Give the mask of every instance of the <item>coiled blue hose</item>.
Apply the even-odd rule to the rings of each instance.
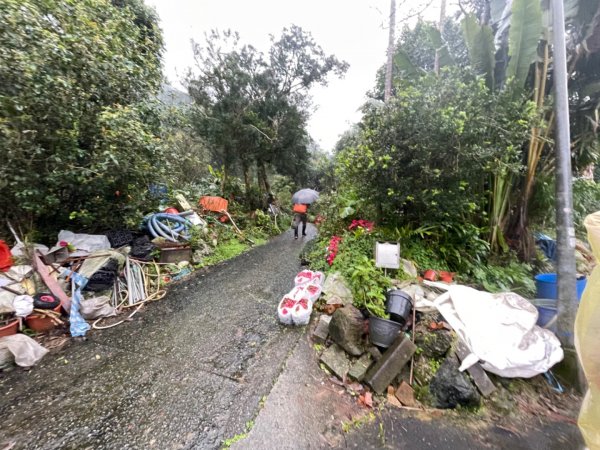
[[[145,225],[153,238],[161,237],[172,242],[178,242],[178,237],[186,240],[190,239],[189,230],[193,225],[190,221],[175,214],[158,213],[147,216],[144,220]]]

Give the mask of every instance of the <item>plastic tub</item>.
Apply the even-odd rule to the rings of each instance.
[[[387,292],[386,312],[390,315],[390,319],[403,325],[404,325],[408,319],[412,310],[412,300],[409,294],[400,290],[392,290]]]
[[[543,299],[558,299],[557,282],[557,273],[546,273],[537,275],[534,277],[536,286],[536,297]],[[576,281],[577,299],[580,300],[588,279],[584,277]]]
[[[373,316],[369,318],[369,340],[375,345],[384,348],[388,347],[393,343],[401,329],[401,325],[396,322]]]

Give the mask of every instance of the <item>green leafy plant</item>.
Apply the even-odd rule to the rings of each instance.
[[[535,284],[533,276],[532,268],[529,264],[521,263],[512,256],[508,260],[497,264],[492,264],[473,266],[469,271],[467,275],[462,277],[465,281],[470,282],[483,289],[490,292],[514,292],[528,298],[532,298],[535,294]]]

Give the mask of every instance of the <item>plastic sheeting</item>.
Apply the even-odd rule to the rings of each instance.
[[[77,234],[67,230],[61,230],[58,235],[58,240],[57,245],[49,250],[52,251],[60,248],[60,242],[63,241],[67,242],[76,248],[76,252],[70,252],[70,256],[84,256],[95,251],[106,250],[111,250],[110,240],[104,235]]]
[[[110,298],[106,296],[102,296],[83,300],[82,299],[80,312],[84,319],[91,320],[106,317],[112,317],[117,315],[116,309],[110,305]]]
[[[588,391],[583,402],[578,422],[580,429],[588,447],[595,450],[600,449],[600,348],[598,341],[600,334],[600,265],[596,265],[589,278],[581,299],[575,323],[575,344],[583,370],[588,382]],[[586,217],[584,224],[588,232],[588,239],[596,260],[600,262],[600,211]]]
[[[2,361],[2,366],[8,365],[13,359],[16,364],[22,367],[30,367],[38,363],[48,350],[43,347],[31,338],[23,334],[16,334],[0,338],[0,361]]]
[[[449,291],[434,300],[434,304],[446,320],[463,339],[473,353],[463,360],[461,370],[465,370],[476,362],[480,362],[485,370],[503,377],[516,377],[529,378],[547,371],[554,365],[563,359],[564,354],[559,341],[553,333],[536,325],[538,313],[535,307],[527,300],[514,293],[491,294],[465,286],[455,285],[448,286],[441,283],[429,283]]]

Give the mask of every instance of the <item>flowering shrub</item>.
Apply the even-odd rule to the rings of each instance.
[[[327,263],[331,266],[333,263],[337,255],[338,251],[339,243],[341,242],[342,238],[338,236],[333,236],[330,241],[327,250],[327,255],[326,259]]]
[[[358,219],[360,220],[353,220],[350,225],[349,224],[348,230],[353,230],[357,228],[362,228],[369,232],[373,230],[374,226],[374,222],[362,219]]]

